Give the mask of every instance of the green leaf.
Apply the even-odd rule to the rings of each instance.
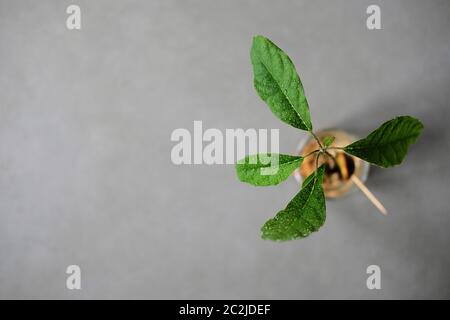
[[[248,183],[257,186],[262,186],[275,185],[287,179],[295,169],[296,169],[301,165],[303,158],[299,156],[295,156],[280,154],[261,154],[248,156],[237,162],[236,167],[237,174],[240,181]]]
[[[272,112],[282,121],[295,127],[303,130],[312,131],[312,127],[308,105],[301,82],[294,65],[289,57],[279,48],[268,39],[262,36],[254,36],[251,51],[251,59],[253,67],[254,77],[254,86],[259,95],[269,106]]]
[[[408,147],[415,142],[421,133],[424,127],[420,121],[410,116],[400,116],[384,123],[377,129],[371,133],[365,138],[357,141],[344,148],[345,152],[360,158],[366,161],[382,167],[389,167],[400,164],[408,152]]]
[[[307,178],[303,180],[301,188],[303,188],[308,184],[315,178],[315,174],[310,174]]]
[[[275,241],[284,241],[307,237],[307,236],[316,231],[324,224],[326,217],[325,199],[322,187],[322,184],[325,167],[321,166],[318,170],[310,175],[305,181],[305,183],[300,191],[289,203],[285,209],[278,212],[276,216],[265,223],[262,228],[262,238]]]
[[[334,142],[335,138],[334,136],[328,136],[324,138],[322,142],[324,146],[324,147],[328,147],[329,146]]]

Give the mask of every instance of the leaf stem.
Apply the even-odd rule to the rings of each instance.
[[[319,165],[319,158],[322,153],[322,151],[318,151],[320,152],[317,154],[315,162],[316,166],[316,170],[318,169]]]
[[[324,153],[332,159],[334,163],[334,165],[337,165],[337,161],[335,157],[330,153],[327,151],[329,148],[327,148],[322,152]]]
[[[315,132],[310,131],[310,133],[316,141],[318,144],[320,148],[321,149],[323,149],[324,148],[320,140],[314,133]]]
[[[342,150],[344,150],[344,147],[327,147],[327,149]]]
[[[303,157],[304,159],[313,154],[320,151],[320,149],[316,149],[318,150],[315,150],[311,152],[304,156]]]

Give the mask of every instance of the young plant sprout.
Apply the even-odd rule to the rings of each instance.
[[[251,51],[251,58],[254,75],[254,86],[261,99],[265,101],[275,116],[284,122],[296,128],[308,132],[317,143],[318,148],[303,156],[278,154],[264,154],[250,155],[239,161],[235,167],[239,180],[256,186],[276,185],[285,180],[291,175],[293,171],[300,167],[306,158],[314,157],[314,171],[303,182],[300,190],[284,209],[280,211],[261,228],[262,238],[275,241],[285,241],[306,237],[320,228],[324,224],[326,216],[325,196],[322,184],[329,159],[337,168],[343,168],[340,164],[341,160],[336,156],[336,151],[356,157],[375,165],[385,168],[400,164],[405,157],[411,144],[415,143],[423,129],[423,124],[418,120],[410,116],[400,116],[384,123],[365,138],[342,147],[333,146],[334,136],[329,136],[319,139],[313,131],[308,104],[302,84],[294,65],[289,57],[270,40],[262,36],[256,36],[253,40]],[[360,188],[384,214],[385,210],[381,204],[356,176],[351,176],[351,181]],[[278,159],[277,170],[272,170],[269,175],[265,169],[273,166],[267,159]]]

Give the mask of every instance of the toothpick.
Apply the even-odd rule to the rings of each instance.
[[[373,194],[364,184],[356,175],[351,175],[351,179],[355,184],[366,196],[372,203],[383,215],[387,215],[387,211],[385,207],[383,205]]]

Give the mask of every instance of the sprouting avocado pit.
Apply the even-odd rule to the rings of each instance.
[[[325,163],[325,171],[323,184],[324,193],[327,198],[338,198],[348,193],[354,185],[351,176],[355,174],[361,179],[365,180],[367,165],[360,159],[347,154],[343,151],[331,148],[327,151],[336,159],[334,161],[330,156],[322,155],[319,159],[319,165]],[[354,137],[342,130],[330,129],[319,131],[316,135],[321,141],[328,136],[336,137],[330,147],[339,147],[347,145],[354,141]],[[306,179],[310,174],[316,170],[316,155],[305,158],[300,167],[300,173],[302,180]],[[309,139],[299,153],[304,156],[320,147],[314,139]]]

